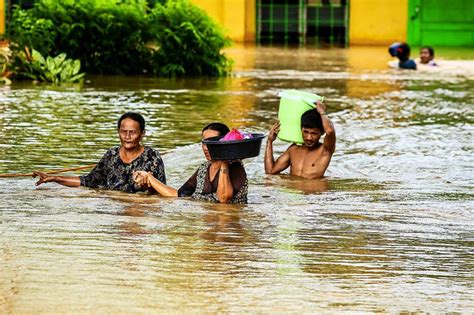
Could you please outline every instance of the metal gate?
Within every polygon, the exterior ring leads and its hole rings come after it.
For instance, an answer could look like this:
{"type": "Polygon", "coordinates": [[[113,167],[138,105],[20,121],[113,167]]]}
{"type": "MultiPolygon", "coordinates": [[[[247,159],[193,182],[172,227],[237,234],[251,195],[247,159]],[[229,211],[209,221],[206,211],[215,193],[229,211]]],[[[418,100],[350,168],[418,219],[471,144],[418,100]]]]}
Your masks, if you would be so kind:
{"type": "Polygon", "coordinates": [[[257,0],[257,42],[262,44],[283,43],[296,43],[303,44],[307,43],[324,44],[346,46],[348,41],[348,0],[257,0]]]}

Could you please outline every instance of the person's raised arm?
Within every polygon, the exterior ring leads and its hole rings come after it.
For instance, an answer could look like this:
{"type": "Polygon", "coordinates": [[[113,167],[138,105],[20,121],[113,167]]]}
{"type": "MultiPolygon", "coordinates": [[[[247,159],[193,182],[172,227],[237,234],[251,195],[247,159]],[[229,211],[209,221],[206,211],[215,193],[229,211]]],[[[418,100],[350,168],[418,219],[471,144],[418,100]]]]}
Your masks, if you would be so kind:
{"type": "Polygon", "coordinates": [[[133,173],[133,177],[135,182],[140,183],[144,178],[147,183],[148,187],[151,187],[162,196],[167,197],[177,197],[178,195],[178,191],[174,188],[171,187],[164,184],[153,176],[151,173],[148,173],[144,171],[137,171],[133,173]]]}
{"type": "Polygon", "coordinates": [[[272,127],[268,135],[265,153],[264,164],[266,174],[277,174],[286,169],[290,164],[290,156],[288,150],[284,153],[275,161],[273,155],[273,144],[278,134],[280,127],[280,123],[278,120],[272,127]]]}
{"type": "Polygon", "coordinates": [[[33,177],[37,177],[41,178],[36,182],[36,186],[40,185],[44,183],[52,182],[57,183],[64,186],[73,187],[78,187],[82,185],[88,187],[93,188],[97,188],[105,182],[106,174],[106,168],[107,152],[96,165],[92,171],[86,175],[82,176],[60,176],[50,175],[46,173],[37,171],[33,173],[33,177]]]}
{"type": "Polygon", "coordinates": [[[80,186],[80,178],[77,176],[60,176],[50,175],[46,173],[36,171],[38,172],[33,172],[33,177],[34,177],[38,176],[39,178],[35,185],[37,186],[43,184],[43,183],[54,182],[60,184],[64,186],[72,187],[76,187],[80,186]]]}
{"type": "Polygon", "coordinates": [[[316,104],[316,108],[318,112],[321,116],[323,127],[326,135],[325,136],[324,142],[323,144],[325,149],[331,153],[332,154],[334,153],[336,145],[336,134],[334,126],[330,119],[328,117],[326,113],[326,107],[324,103],[318,101],[316,104]]]}

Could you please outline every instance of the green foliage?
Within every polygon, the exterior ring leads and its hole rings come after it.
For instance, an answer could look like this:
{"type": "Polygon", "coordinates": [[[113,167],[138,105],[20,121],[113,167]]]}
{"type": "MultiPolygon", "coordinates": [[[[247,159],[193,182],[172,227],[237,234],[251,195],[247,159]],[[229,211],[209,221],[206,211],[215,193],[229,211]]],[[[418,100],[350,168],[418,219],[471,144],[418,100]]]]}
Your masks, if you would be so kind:
{"type": "Polygon", "coordinates": [[[148,0],[146,1],[149,8],[152,8],[156,6],[154,5],[160,4],[164,4],[168,1],[166,0],[148,0]]]}
{"type": "Polygon", "coordinates": [[[54,53],[65,52],[73,58],[79,58],[82,62],[86,71],[111,74],[136,74],[143,73],[143,70],[149,68],[149,61],[151,57],[151,50],[145,47],[145,42],[151,38],[147,31],[147,27],[144,18],[146,5],[140,2],[120,3],[113,1],[82,0],[78,1],[50,1],[40,1],[33,10],[37,17],[50,19],[54,24],[58,34],[54,53]]]}
{"type": "Polygon", "coordinates": [[[11,55],[11,50],[10,50],[8,45],[4,45],[3,42],[0,42],[0,75],[4,73],[5,72],[10,61],[11,55]]]}
{"type": "Polygon", "coordinates": [[[11,60],[12,53],[9,47],[9,43],[6,41],[0,41],[0,82],[9,85],[11,82],[8,78],[8,73],[7,69],[10,63],[10,58],[11,60]]]}
{"type": "Polygon", "coordinates": [[[13,14],[12,38],[19,46],[20,51],[26,47],[37,50],[40,54],[53,56],[65,53],[72,58],[81,60],[84,70],[91,73],[114,74],[137,74],[150,73],[161,76],[173,76],[196,75],[219,76],[226,75],[230,70],[230,62],[220,51],[231,43],[223,34],[222,30],[201,10],[186,0],[39,0],[33,9],[26,11],[17,8],[13,14]]]}
{"type": "Polygon", "coordinates": [[[217,76],[227,75],[231,68],[231,64],[221,50],[230,45],[230,40],[225,37],[221,28],[203,11],[186,0],[169,1],[164,5],[156,5],[149,15],[150,26],[158,47],[153,56],[155,74],[161,76],[180,76],[187,75],[196,76],[200,75],[217,76]]]}
{"type": "Polygon", "coordinates": [[[19,67],[17,71],[18,76],[32,79],[38,81],[50,82],[56,85],[63,83],[71,83],[80,82],[86,73],[79,73],[81,66],[80,60],[67,59],[66,53],[59,54],[58,56],[54,57],[49,56],[45,58],[37,51],[33,49],[31,55],[30,55],[28,50],[23,51],[18,54],[18,58],[20,59],[19,67]]]}
{"type": "Polygon", "coordinates": [[[34,47],[38,49],[41,53],[45,54],[49,53],[54,46],[56,35],[55,26],[51,20],[43,18],[39,18],[30,11],[21,10],[17,8],[13,13],[13,17],[10,31],[12,41],[18,44],[21,49],[25,47],[33,48],[34,47]]]}

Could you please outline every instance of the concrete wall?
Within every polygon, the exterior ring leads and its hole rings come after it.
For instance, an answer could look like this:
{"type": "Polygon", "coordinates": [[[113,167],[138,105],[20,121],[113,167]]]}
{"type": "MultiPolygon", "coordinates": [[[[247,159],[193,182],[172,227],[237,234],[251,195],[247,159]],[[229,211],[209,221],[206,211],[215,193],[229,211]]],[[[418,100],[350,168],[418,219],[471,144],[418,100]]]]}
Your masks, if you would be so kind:
{"type": "Polygon", "coordinates": [[[408,0],[350,0],[349,40],[351,45],[386,45],[396,41],[406,41],[407,37],[408,0]]]}
{"type": "Polygon", "coordinates": [[[5,30],[5,0],[0,0],[0,34],[4,34],[5,30]]]}
{"type": "Polygon", "coordinates": [[[234,41],[238,42],[251,41],[255,41],[256,17],[256,0],[192,0],[192,2],[204,10],[219,24],[223,27],[229,37],[234,41]]]}

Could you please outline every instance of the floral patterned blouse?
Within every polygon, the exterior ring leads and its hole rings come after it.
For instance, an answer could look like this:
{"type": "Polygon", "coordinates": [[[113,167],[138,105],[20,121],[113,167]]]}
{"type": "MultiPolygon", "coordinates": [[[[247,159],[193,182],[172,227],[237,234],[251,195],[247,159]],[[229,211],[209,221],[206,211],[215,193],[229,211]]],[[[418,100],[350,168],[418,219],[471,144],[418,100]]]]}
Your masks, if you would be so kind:
{"type": "Polygon", "coordinates": [[[151,172],[155,178],[166,184],[166,180],[164,166],[163,162],[158,150],[155,150],[149,147],[144,147],[144,152],[129,164],[123,162],[119,154],[120,147],[114,147],[106,152],[100,161],[90,173],[84,176],[80,176],[80,185],[92,188],[102,188],[114,190],[119,190],[132,193],[140,191],[146,191],[146,189],[135,184],[132,175],[133,171],[142,171],[151,172]]]}
{"type": "MultiPolygon", "coordinates": [[[[209,201],[218,203],[219,201],[216,194],[217,190],[220,170],[216,175],[211,183],[209,173],[210,162],[207,161],[200,165],[198,169],[178,191],[178,197],[185,197],[189,196],[195,200],[209,201]]],[[[229,165],[229,176],[235,193],[229,203],[240,204],[247,203],[248,185],[247,175],[243,166],[242,162],[238,161],[229,165]]]]}

